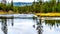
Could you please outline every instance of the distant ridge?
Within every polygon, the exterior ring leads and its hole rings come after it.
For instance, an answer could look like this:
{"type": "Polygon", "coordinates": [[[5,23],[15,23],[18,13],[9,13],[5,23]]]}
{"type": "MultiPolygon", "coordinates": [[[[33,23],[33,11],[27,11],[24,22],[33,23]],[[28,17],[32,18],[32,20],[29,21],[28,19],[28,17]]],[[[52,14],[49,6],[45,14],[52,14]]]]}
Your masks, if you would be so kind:
{"type": "Polygon", "coordinates": [[[24,6],[28,5],[28,6],[32,5],[32,2],[13,2],[13,5],[16,6],[24,6]]]}

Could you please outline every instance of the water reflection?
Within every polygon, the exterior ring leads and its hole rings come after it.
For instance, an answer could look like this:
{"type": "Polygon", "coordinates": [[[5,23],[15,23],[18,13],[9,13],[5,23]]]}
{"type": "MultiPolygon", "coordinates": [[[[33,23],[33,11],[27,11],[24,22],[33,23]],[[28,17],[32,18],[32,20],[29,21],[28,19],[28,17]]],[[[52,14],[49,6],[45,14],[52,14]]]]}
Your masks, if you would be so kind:
{"type": "Polygon", "coordinates": [[[4,33],[5,34],[7,34],[7,29],[8,31],[7,26],[7,19],[2,19],[2,28],[1,28],[4,33]]]}
{"type": "Polygon", "coordinates": [[[44,20],[44,22],[42,22],[42,19],[39,19],[37,20],[37,28],[36,27],[38,34],[47,34],[50,33],[50,31],[52,31],[52,34],[54,33],[55,30],[57,30],[55,28],[58,28],[60,30],[59,27],[60,27],[60,20],[44,20]],[[50,27],[50,29],[46,27],[50,27]],[[45,23],[45,26],[44,23],[45,23]],[[46,30],[45,30],[46,29],[46,30]],[[54,29],[55,29],[55,30],[54,29]],[[53,30],[53,31],[52,30],[53,30]],[[47,33],[46,33],[47,32],[47,33]]]}
{"type": "Polygon", "coordinates": [[[2,25],[1,29],[3,31],[4,34],[50,34],[51,33],[51,34],[55,34],[56,33],[59,34],[60,32],[57,32],[57,30],[60,30],[60,27],[59,26],[60,26],[60,20],[44,20],[44,22],[42,22],[42,19],[34,17],[33,19],[14,19],[14,22],[13,19],[11,21],[9,21],[9,24],[7,24],[8,23],[7,21],[8,21],[7,19],[1,19],[2,21],[1,25],[2,25]],[[53,28],[55,26],[55,27],[58,27],[55,29],[55,28],[53,28]],[[12,26],[8,25],[11,24],[12,26]],[[35,22],[36,22],[36,25],[35,22]],[[32,27],[32,26],[34,26],[32,27]],[[11,23],[10,22],[11,22],[11,23]],[[12,26],[13,26],[13,27],[12,26]],[[34,28],[33,28],[34,27],[34,28]],[[35,29],[36,28],[36,29],[35,29]]]}
{"type": "Polygon", "coordinates": [[[45,20],[45,24],[51,25],[51,26],[55,25],[55,20],[45,20]]]}
{"type": "Polygon", "coordinates": [[[45,24],[47,24],[53,26],[57,26],[57,28],[60,24],[60,20],[45,20],[45,24]]]}
{"type": "MultiPolygon", "coordinates": [[[[3,21],[1,23],[1,27],[2,25],[1,30],[2,30],[4,34],[7,34],[8,33],[7,22],[9,20],[5,18],[0,20],[3,21]]],[[[14,25],[13,20],[12,18],[11,21],[12,22],[11,25],[13,26],[14,25]]]]}
{"type": "Polygon", "coordinates": [[[37,29],[38,34],[42,34],[42,23],[40,18],[38,17],[37,21],[35,22],[37,22],[37,26],[36,31],[37,29]]]}
{"type": "Polygon", "coordinates": [[[12,18],[12,24],[11,22],[12,27],[14,25],[13,21],[14,22],[12,18]]]}

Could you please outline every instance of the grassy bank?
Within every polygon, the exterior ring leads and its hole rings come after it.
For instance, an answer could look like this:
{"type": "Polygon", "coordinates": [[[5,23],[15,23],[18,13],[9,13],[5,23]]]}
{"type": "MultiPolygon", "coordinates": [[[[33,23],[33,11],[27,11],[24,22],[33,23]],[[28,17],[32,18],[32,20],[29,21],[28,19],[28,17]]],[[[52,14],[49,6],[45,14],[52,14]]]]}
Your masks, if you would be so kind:
{"type": "Polygon", "coordinates": [[[52,17],[50,16],[55,17],[60,17],[60,13],[35,13],[35,15],[43,16],[43,17],[45,16],[52,17]]]}
{"type": "MultiPolygon", "coordinates": [[[[42,16],[44,17],[45,16],[51,17],[49,16],[56,17],[60,17],[60,13],[35,13],[35,15],[39,16],[37,15],[42,16]]],[[[0,14],[19,14],[19,13],[11,11],[11,10],[7,12],[5,11],[0,10],[0,14]]],[[[24,14],[24,13],[23,12],[23,14],[24,14]]]]}
{"type": "Polygon", "coordinates": [[[10,10],[10,11],[7,12],[5,11],[0,10],[0,14],[14,14],[14,12],[10,10]]]}

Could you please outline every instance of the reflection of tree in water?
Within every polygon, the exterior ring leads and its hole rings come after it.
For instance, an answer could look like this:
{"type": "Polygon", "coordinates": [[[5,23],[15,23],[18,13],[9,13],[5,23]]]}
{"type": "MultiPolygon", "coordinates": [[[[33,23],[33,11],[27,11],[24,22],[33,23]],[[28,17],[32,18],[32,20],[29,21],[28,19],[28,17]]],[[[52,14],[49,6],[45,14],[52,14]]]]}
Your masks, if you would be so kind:
{"type": "MultiPolygon", "coordinates": [[[[0,19],[2,20],[2,28],[1,28],[4,33],[5,34],[7,34],[7,29],[8,31],[7,26],[7,18],[3,17],[5,18],[0,19]]],[[[12,22],[11,25],[13,26],[14,25],[13,20],[12,18],[12,22]]]]}
{"type": "Polygon", "coordinates": [[[5,33],[3,34],[7,34],[7,19],[2,19],[2,31],[5,33]]]}
{"type": "MultiPolygon", "coordinates": [[[[37,28],[36,29],[38,33],[38,34],[42,34],[42,26],[41,19],[39,19],[40,17],[37,19],[36,20],[37,24],[37,28]]],[[[35,25],[32,26],[35,27],[35,25]]]]}
{"type": "Polygon", "coordinates": [[[60,20],[45,20],[45,24],[47,24],[51,26],[50,28],[54,26],[55,27],[59,27],[60,23],[60,20]]]}
{"type": "Polygon", "coordinates": [[[42,34],[42,25],[41,20],[40,18],[38,23],[37,21],[37,28],[36,28],[38,32],[38,34],[42,34]]]}
{"type": "Polygon", "coordinates": [[[53,26],[55,25],[55,20],[45,20],[45,24],[47,24],[53,26]]]}
{"type": "Polygon", "coordinates": [[[14,25],[13,20],[12,18],[12,22],[11,25],[13,26],[14,25]]]}

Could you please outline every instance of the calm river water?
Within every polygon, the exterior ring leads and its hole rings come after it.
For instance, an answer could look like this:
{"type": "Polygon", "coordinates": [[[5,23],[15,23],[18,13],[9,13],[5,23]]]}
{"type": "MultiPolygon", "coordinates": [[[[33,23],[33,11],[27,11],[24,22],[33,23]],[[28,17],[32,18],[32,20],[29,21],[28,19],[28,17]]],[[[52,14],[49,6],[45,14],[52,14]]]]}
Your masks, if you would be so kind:
{"type": "Polygon", "coordinates": [[[41,24],[40,21],[39,19],[39,21],[34,19],[13,19],[13,23],[12,25],[12,20],[10,19],[0,19],[0,34],[60,34],[60,20],[41,20],[41,24]],[[5,21],[6,20],[8,21],[5,21]],[[5,24],[5,22],[6,22],[6,23],[5,24]]]}

